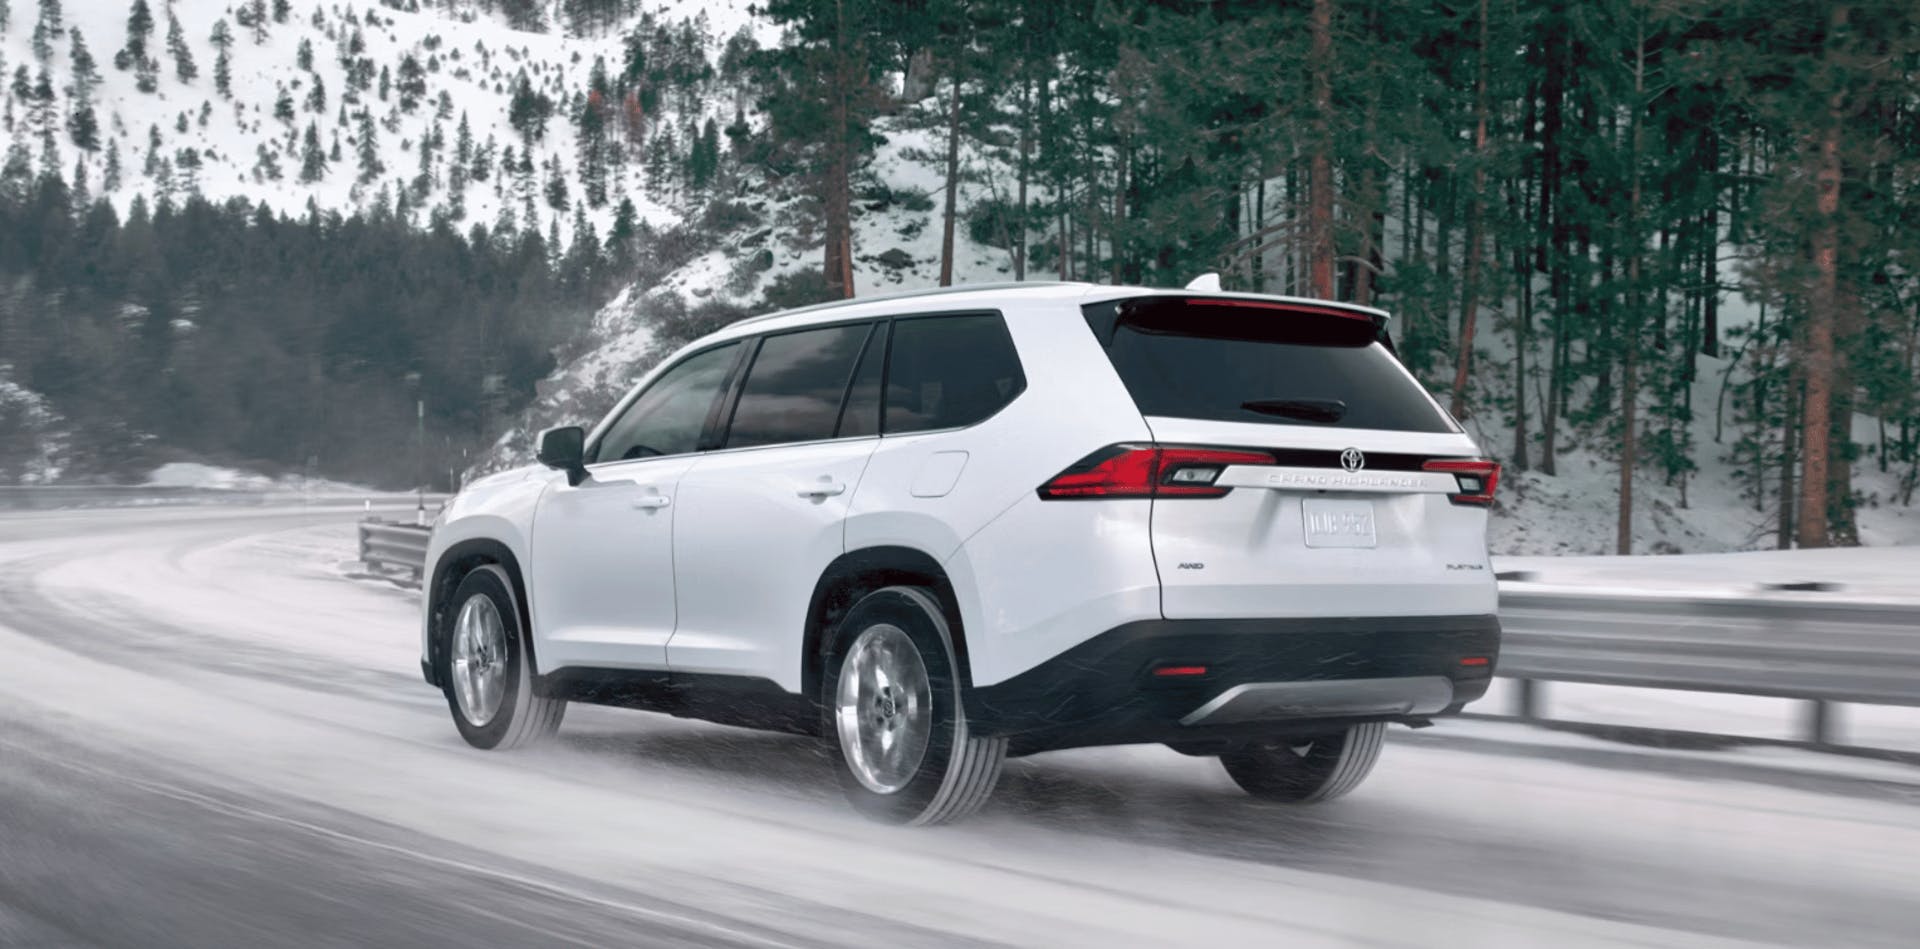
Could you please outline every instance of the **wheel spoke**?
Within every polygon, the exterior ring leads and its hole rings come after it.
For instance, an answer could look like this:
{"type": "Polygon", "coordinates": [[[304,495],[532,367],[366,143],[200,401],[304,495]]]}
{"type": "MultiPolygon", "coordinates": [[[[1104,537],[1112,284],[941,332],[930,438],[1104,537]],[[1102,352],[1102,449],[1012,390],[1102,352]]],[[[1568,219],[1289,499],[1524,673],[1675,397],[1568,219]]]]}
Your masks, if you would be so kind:
{"type": "Polygon", "coordinates": [[[924,757],[932,730],[932,712],[927,671],[916,646],[904,631],[887,623],[865,629],[854,641],[846,655],[835,697],[835,714],[841,745],[851,772],[865,786],[880,794],[898,793],[911,780],[924,757]]]}
{"type": "Polygon", "coordinates": [[[503,697],[508,661],[504,620],[490,598],[484,594],[474,594],[463,603],[456,618],[452,638],[452,683],[459,709],[472,727],[484,727],[496,717],[503,697]]]}

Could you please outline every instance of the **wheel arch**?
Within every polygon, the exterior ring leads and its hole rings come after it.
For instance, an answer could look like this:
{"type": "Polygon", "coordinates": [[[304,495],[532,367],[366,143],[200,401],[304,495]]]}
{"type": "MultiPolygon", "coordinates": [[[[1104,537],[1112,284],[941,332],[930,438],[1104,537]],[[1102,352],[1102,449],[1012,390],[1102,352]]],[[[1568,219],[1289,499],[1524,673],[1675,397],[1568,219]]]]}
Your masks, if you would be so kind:
{"type": "Polygon", "coordinates": [[[832,634],[851,607],[867,594],[889,586],[904,585],[924,587],[932,591],[942,607],[951,636],[958,674],[963,689],[970,689],[972,683],[966,638],[956,594],[946,571],[932,555],[918,549],[901,546],[878,546],[847,552],[830,563],[817,582],[808,607],[802,653],[802,694],[813,700],[818,698],[832,634]]]}
{"type": "Polygon", "coordinates": [[[428,576],[424,595],[426,599],[430,632],[427,657],[429,668],[436,680],[433,684],[445,688],[446,682],[438,681],[447,649],[444,614],[460,580],[473,570],[486,565],[500,566],[507,575],[511,585],[530,673],[537,675],[539,668],[533,642],[530,610],[525,579],[517,557],[505,543],[488,538],[475,538],[456,543],[442,552],[428,576]]]}

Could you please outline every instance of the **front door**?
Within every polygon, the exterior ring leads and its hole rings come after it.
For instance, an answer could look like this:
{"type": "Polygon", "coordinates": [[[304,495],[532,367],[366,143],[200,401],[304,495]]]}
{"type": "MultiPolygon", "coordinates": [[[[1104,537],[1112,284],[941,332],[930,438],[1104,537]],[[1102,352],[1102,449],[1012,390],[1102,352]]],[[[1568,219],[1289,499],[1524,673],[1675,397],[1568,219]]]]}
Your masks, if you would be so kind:
{"type": "Polygon", "coordinates": [[[588,479],[574,487],[558,474],[536,510],[530,541],[531,610],[538,663],[544,673],[566,666],[612,668],[666,669],[666,645],[676,624],[676,606],[672,552],[678,488],[694,460],[743,344],[733,342],[690,355],[660,374],[616,412],[588,448],[588,479]]]}

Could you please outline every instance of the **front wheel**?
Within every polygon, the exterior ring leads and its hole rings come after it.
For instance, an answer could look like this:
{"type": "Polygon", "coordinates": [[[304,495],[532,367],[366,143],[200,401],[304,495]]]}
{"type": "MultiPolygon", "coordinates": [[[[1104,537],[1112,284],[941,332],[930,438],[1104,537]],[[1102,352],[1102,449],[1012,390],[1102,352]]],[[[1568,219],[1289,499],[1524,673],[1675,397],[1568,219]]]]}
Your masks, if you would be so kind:
{"type": "Polygon", "coordinates": [[[1351,726],[1343,731],[1313,737],[1283,739],[1253,744],[1244,749],[1221,755],[1220,761],[1231,778],[1250,795],[1267,800],[1290,803],[1311,803],[1339,797],[1354,790],[1373,769],[1383,744],[1386,722],[1371,722],[1351,726]]]}
{"type": "Polygon", "coordinates": [[[441,681],[448,683],[445,693],[457,728],[468,743],[482,749],[507,749],[542,742],[558,730],[567,702],[535,694],[513,590],[505,570],[495,564],[478,567],[463,577],[451,598],[441,681]]]}
{"type": "Polygon", "coordinates": [[[917,587],[888,587],[861,598],[842,621],[823,677],[822,704],[830,717],[827,732],[843,790],[855,808],[880,821],[920,825],[945,823],[970,815],[986,802],[996,784],[1006,752],[1006,739],[971,737],[964,717],[948,624],[931,593],[917,587]]]}

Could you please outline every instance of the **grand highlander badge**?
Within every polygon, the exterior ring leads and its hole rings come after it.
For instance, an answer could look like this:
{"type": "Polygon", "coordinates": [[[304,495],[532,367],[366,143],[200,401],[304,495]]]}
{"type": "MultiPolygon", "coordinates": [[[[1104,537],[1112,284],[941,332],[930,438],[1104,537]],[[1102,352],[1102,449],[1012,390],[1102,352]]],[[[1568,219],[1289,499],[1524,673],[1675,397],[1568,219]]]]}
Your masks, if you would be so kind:
{"type": "Polygon", "coordinates": [[[1349,447],[1340,454],[1340,462],[1343,469],[1348,472],[1357,472],[1363,469],[1365,465],[1365,458],[1362,452],[1356,448],[1349,447]]]}

